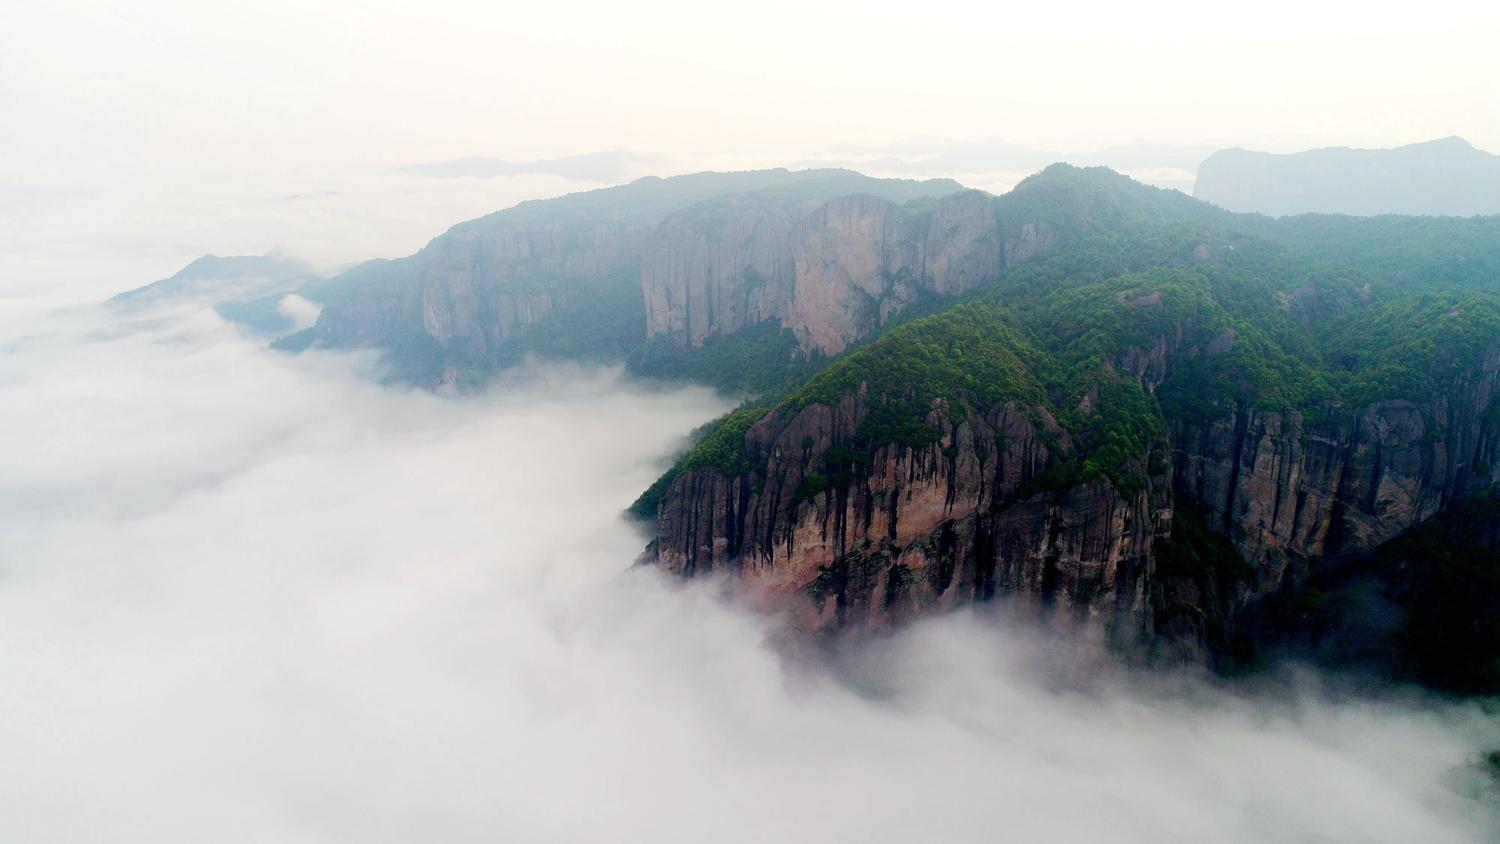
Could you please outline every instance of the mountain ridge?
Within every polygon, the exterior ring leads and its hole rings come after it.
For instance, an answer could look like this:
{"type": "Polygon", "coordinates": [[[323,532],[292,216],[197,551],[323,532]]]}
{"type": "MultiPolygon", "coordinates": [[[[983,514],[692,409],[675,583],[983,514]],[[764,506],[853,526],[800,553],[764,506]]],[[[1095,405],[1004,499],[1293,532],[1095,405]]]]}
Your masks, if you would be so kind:
{"type": "Polygon", "coordinates": [[[632,372],[751,389],[760,396],[718,423],[631,508],[655,527],[645,560],[687,577],[721,571],[744,593],[826,635],[866,635],[938,611],[1009,595],[1102,627],[1116,640],[1225,668],[1253,660],[1260,609],[1329,575],[1325,560],[1364,560],[1405,532],[1500,486],[1500,219],[1242,215],[1108,171],[1054,164],[999,197],[945,183],[884,182],[848,174],[756,173],[632,183],[628,190],[530,204],[453,227],[413,257],[364,266],[335,281],[317,326],[303,337],[316,345],[381,344],[394,358],[423,364],[397,373],[431,384],[476,378],[527,353],[624,359],[632,372]]]}
{"type": "Polygon", "coordinates": [[[1478,149],[1460,137],[1449,137],[1387,149],[1332,147],[1278,155],[1235,148],[1214,152],[1200,165],[1193,195],[1232,210],[1280,215],[1308,213],[1338,213],[1358,215],[1400,214],[1467,216],[1500,213],[1500,157],[1478,149]]]}

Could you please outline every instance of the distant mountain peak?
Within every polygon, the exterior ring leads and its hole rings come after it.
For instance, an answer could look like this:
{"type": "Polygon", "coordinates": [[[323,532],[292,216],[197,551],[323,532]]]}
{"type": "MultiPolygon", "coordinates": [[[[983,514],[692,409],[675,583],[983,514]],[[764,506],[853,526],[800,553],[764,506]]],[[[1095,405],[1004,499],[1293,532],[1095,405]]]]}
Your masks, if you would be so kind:
{"type": "Polygon", "coordinates": [[[1419,142],[1407,146],[1449,146],[1462,149],[1477,150],[1469,141],[1457,135],[1452,135],[1425,142],[1419,142]]]}
{"type": "Polygon", "coordinates": [[[109,301],[117,303],[137,302],[176,297],[211,295],[217,299],[227,299],[251,295],[260,295],[273,290],[289,290],[316,278],[317,274],[305,263],[288,255],[278,247],[262,255],[221,256],[214,254],[205,254],[193,260],[171,276],[115,296],[109,301]]]}
{"type": "Polygon", "coordinates": [[[1387,149],[1323,148],[1288,154],[1252,151],[1239,148],[1221,150],[1208,157],[1199,168],[1195,196],[1232,210],[1281,215],[1315,212],[1360,215],[1399,214],[1466,216],[1500,213],[1500,157],[1481,150],[1457,135],[1387,149]]]}

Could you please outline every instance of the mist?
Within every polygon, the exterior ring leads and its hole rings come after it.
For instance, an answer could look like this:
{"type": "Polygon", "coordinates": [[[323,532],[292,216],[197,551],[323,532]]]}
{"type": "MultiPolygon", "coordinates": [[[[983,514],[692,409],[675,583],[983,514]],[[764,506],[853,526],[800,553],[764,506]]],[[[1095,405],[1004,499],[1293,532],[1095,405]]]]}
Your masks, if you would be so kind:
{"type": "Polygon", "coordinates": [[[689,431],[731,405],[707,390],[636,385],[617,370],[534,363],[478,394],[448,395],[377,386],[380,363],[371,354],[272,354],[199,305],[126,314],[78,307],[8,326],[0,350],[0,759],[0,840],[118,842],[981,840],[1478,841],[1498,832],[1495,791],[1475,760],[1500,742],[1500,729],[1481,709],[1398,692],[1375,700],[1345,693],[1337,681],[1292,668],[1256,685],[1222,685],[1191,674],[1144,675],[1117,665],[1084,638],[1000,607],[939,617],[857,650],[826,651],[789,637],[780,620],[738,608],[715,582],[684,584],[632,563],[646,538],[618,514],[653,479],[689,431]]]}

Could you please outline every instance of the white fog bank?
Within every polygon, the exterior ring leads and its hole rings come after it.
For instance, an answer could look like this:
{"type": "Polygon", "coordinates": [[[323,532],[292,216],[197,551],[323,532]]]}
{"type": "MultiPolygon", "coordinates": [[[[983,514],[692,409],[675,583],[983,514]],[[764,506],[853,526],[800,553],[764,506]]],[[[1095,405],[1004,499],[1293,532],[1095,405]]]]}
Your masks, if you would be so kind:
{"type": "Polygon", "coordinates": [[[1079,681],[1063,634],[964,613],[920,625],[831,667],[786,656],[774,622],[724,604],[711,584],[682,585],[631,564],[645,537],[618,517],[690,430],[728,407],[705,389],[648,390],[610,370],[539,366],[471,397],[376,387],[370,355],[270,354],[204,309],[141,315],[122,323],[88,309],[6,327],[0,348],[0,839],[13,842],[996,841],[1481,841],[1498,833],[1494,790],[1472,764],[1481,751],[1500,747],[1500,726],[1476,706],[1332,698],[1307,678],[1253,694],[1097,667],[1079,681]]]}

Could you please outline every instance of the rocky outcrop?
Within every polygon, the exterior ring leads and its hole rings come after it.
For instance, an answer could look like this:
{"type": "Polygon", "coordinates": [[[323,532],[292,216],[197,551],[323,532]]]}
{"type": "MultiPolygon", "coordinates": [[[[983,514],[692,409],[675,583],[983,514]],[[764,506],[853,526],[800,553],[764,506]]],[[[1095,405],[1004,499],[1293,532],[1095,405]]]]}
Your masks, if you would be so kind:
{"type": "Polygon", "coordinates": [[[664,222],[652,239],[641,274],[649,334],[664,334],[681,346],[697,346],[710,336],[731,334],[757,322],[775,320],[794,330],[804,350],[835,354],[873,330],[925,292],[955,295],[992,281],[1002,269],[1046,251],[1054,242],[1045,224],[1027,224],[1008,241],[1002,240],[992,195],[967,190],[914,209],[862,193],[815,204],[741,200],[710,209],[695,209],[664,222]]]}
{"type": "MultiPolygon", "coordinates": [[[[1054,490],[1037,488],[1045,470],[1072,456],[1073,443],[1042,409],[1005,404],[982,414],[953,414],[943,402],[935,403],[925,421],[941,432],[941,440],[925,447],[886,444],[859,461],[830,464],[830,455],[854,442],[867,409],[863,394],[846,395],[840,405],[771,411],[744,435],[748,471],[734,476],[703,466],[687,470],[672,484],[658,511],[657,536],[645,559],[682,575],[724,571],[763,605],[790,609],[808,630],[879,630],[906,619],[1003,594],[1035,599],[1102,623],[1119,639],[1150,635],[1159,610],[1172,620],[1165,632],[1184,654],[1204,660],[1224,644],[1221,630],[1210,630],[1255,601],[1304,582],[1324,560],[1365,554],[1468,496],[1500,487],[1500,355],[1491,353],[1427,402],[1384,401],[1357,408],[1326,407],[1315,420],[1299,413],[1263,411],[1227,403],[1218,419],[1169,420],[1164,462],[1142,453],[1132,468],[1145,487],[1126,493],[1102,479],[1054,490]],[[1249,567],[1231,572],[1156,572],[1157,545],[1171,535],[1174,503],[1192,507],[1249,567]]],[[[1221,352],[1235,341],[1227,328],[1203,345],[1180,349],[1176,335],[1124,352],[1112,367],[1155,391],[1165,380],[1175,359],[1221,352]]]]}
{"type": "Polygon", "coordinates": [[[685,346],[699,346],[711,334],[731,334],[760,321],[785,318],[794,283],[791,234],[797,209],[769,201],[744,200],[728,202],[717,208],[680,215],[664,221],[651,238],[641,266],[641,284],[646,310],[646,326],[649,335],[665,335],[685,346]]]}
{"type": "Polygon", "coordinates": [[[1212,526],[1228,536],[1242,555],[1259,566],[1252,594],[1266,594],[1319,558],[1371,550],[1469,494],[1500,486],[1500,356],[1491,355],[1460,377],[1450,388],[1425,402],[1385,401],[1311,421],[1299,413],[1259,411],[1230,404],[1228,414],[1208,422],[1173,422],[1174,480],[1179,493],[1208,509],[1212,526]]]}
{"type": "Polygon", "coordinates": [[[683,576],[727,571],[753,599],[766,606],[789,609],[805,630],[879,629],[931,612],[1005,594],[1035,596],[1086,618],[1101,620],[1118,636],[1149,635],[1152,617],[1147,599],[1153,543],[1170,529],[1170,494],[1164,474],[1129,496],[1100,480],[1059,491],[1036,488],[1038,476],[1073,448],[1067,434],[1043,410],[1006,403],[981,413],[955,414],[939,400],[925,419],[942,436],[927,446],[889,445],[875,450],[867,464],[841,465],[829,459],[853,440],[868,409],[863,395],[849,395],[836,407],[812,404],[795,413],[773,411],[748,430],[745,444],[753,469],[733,478],[711,467],[689,469],[675,481],[659,510],[656,538],[646,559],[683,576]]]}
{"type": "Polygon", "coordinates": [[[1005,270],[1060,250],[1091,231],[1190,222],[1218,211],[1177,194],[1144,187],[1109,171],[1053,165],[1000,198],[944,180],[875,179],[847,171],[757,171],[640,179],[628,185],[532,202],[456,226],[412,257],[358,266],[303,293],[326,306],[313,329],[283,341],[282,347],[381,347],[406,374],[493,370],[531,352],[619,357],[655,338],[666,338],[659,351],[695,349],[713,337],[729,337],[760,324],[792,329],[803,353],[837,354],[925,295],[956,296],[995,281],[1005,270]]]}
{"type": "Polygon", "coordinates": [[[917,245],[898,206],[869,197],[855,196],[831,200],[798,226],[793,249],[795,271],[793,299],[789,304],[789,322],[804,347],[832,354],[843,350],[850,342],[878,327],[884,317],[915,296],[914,286],[923,282],[913,279],[917,245]]]}
{"type": "Polygon", "coordinates": [[[436,240],[415,256],[380,267],[380,276],[328,308],[318,327],[325,344],[339,346],[387,345],[418,337],[458,360],[484,360],[522,327],[536,324],[566,302],[570,287],[555,283],[556,279],[597,280],[630,269],[637,264],[646,233],[643,229],[610,222],[546,222],[459,228],[436,240]]]}
{"type": "MultiPolygon", "coordinates": [[[[616,353],[654,336],[664,334],[684,349],[765,321],[789,322],[797,312],[796,248],[820,235],[804,222],[833,198],[856,195],[897,222],[904,202],[930,202],[961,189],[951,181],[876,180],[850,171],[768,171],[705,173],[666,179],[645,178],[624,186],[529,203],[454,227],[411,257],[360,267],[331,280],[326,311],[309,335],[294,346],[381,346],[398,358],[424,358],[447,367],[487,367],[533,349],[517,337],[528,327],[550,322],[577,336],[571,347],[599,352],[596,334],[609,332],[604,348],[616,353]]],[[[810,301],[801,311],[805,338],[851,337],[848,326],[825,326],[816,320],[827,314],[810,301]]],[[[967,202],[980,209],[993,198],[979,194],[967,202]]],[[[855,282],[865,286],[880,282],[861,275],[855,282]]]]}

